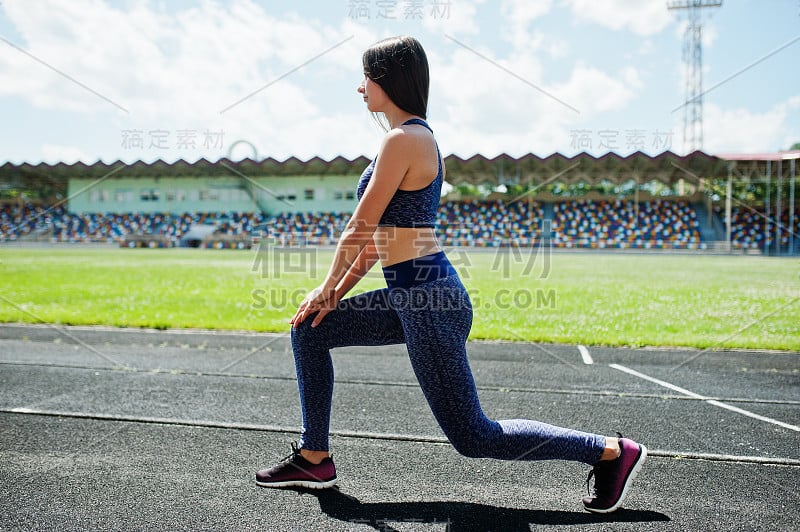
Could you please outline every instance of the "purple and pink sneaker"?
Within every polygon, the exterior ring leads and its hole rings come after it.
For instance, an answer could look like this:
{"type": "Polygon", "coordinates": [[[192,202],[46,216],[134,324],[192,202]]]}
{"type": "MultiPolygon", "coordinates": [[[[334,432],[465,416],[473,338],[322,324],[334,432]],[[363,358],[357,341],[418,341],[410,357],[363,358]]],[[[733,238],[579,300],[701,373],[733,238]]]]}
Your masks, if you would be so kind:
{"type": "Polygon", "coordinates": [[[620,456],[614,460],[597,462],[587,478],[587,490],[592,475],[595,479],[594,496],[583,498],[583,504],[586,510],[596,513],[611,513],[618,509],[622,504],[634,479],[648,456],[646,447],[619,435],[620,456]]]}
{"type": "Polygon", "coordinates": [[[300,487],[315,489],[323,489],[331,487],[337,483],[337,479],[335,467],[331,457],[327,457],[318,464],[314,464],[303,458],[297,444],[292,442],[292,453],[276,465],[268,469],[256,472],[256,485],[273,488],[300,487]]]}

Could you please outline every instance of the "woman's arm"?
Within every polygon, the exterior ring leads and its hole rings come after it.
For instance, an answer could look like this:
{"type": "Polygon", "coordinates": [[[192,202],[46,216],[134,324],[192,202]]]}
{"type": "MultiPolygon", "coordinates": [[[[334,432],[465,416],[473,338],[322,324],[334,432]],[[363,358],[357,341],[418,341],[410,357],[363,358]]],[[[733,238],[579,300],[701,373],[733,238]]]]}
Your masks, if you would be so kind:
{"type": "Polygon", "coordinates": [[[339,239],[331,266],[322,284],[306,296],[295,315],[290,321],[295,327],[311,314],[326,309],[313,321],[312,326],[318,323],[324,315],[332,309],[338,301],[337,294],[346,292],[368,271],[367,264],[371,267],[377,259],[371,250],[362,257],[363,250],[370,244],[374,246],[373,235],[384,212],[406,174],[410,164],[410,156],[415,150],[414,139],[409,137],[401,128],[390,130],[385,137],[378,155],[372,177],[339,239]],[[348,275],[358,259],[365,260],[353,270],[353,276],[348,275]]]}
{"type": "Polygon", "coordinates": [[[398,188],[408,170],[410,163],[409,155],[414,153],[415,141],[404,133],[402,129],[394,129],[387,134],[381,146],[372,177],[345,228],[338,242],[334,258],[325,280],[321,288],[323,293],[331,295],[350,269],[366,245],[372,242],[374,233],[385,210],[398,188]]]}
{"type": "Polygon", "coordinates": [[[379,259],[379,254],[373,240],[365,246],[342,280],[339,283],[336,288],[336,299],[340,300],[365,276],[379,259]]]}
{"type": "MultiPolygon", "coordinates": [[[[379,259],[379,254],[374,242],[367,244],[363,249],[344,277],[337,286],[333,296],[327,301],[327,305],[321,306],[312,322],[311,326],[316,327],[328,313],[332,311],[338,303],[366,274],[379,259]]],[[[303,308],[304,302],[296,314],[290,321],[294,326],[295,322],[300,323],[304,318],[298,319],[303,308]]]]}

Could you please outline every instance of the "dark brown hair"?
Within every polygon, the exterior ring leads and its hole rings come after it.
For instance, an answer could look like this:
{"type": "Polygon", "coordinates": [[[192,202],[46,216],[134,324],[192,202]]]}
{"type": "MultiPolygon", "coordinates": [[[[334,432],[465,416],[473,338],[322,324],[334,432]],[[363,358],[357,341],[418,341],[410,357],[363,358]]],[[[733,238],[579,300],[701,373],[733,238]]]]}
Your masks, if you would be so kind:
{"type": "Polygon", "coordinates": [[[385,39],[376,43],[364,52],[362,60],[365,75],[381,86],[393,103],[403,110],[426,119],[429,89],[429,68],[426,54],[420,43],[415,38],[407,36],[399,36],[385,39]]]}

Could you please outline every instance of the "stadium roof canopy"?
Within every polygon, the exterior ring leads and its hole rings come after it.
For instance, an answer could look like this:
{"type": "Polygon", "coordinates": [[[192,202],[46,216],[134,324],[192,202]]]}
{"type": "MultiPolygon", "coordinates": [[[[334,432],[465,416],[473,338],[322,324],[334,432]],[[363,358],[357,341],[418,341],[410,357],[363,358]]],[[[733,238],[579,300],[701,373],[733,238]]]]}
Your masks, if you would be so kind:
{"type": "Polygon", "coordinates": [[[727,166],[725,161],[699,151],[683,156],[669,151],[653,156],[638,151],[624,157],[612,152],[597,157],[584,152],[570,157],[557,153],[542,158],[531,153],[518,159],[505,154],[491,159],[478,155],[465,160],[453,155],[447,158],[447,181],[452,184],[467,183],[540,185],[550,183],[571,183],[582,182],[593,184],[605,181],[619,184],[631,180],[641,182],[658,181],[671,185],[682,179],[696,184],[703,178],[713,178],[727,176],[727,166]]]}
{"type": "MultiPolygon", "coordinates": [[[[658,181],[670,185],[680,180],[698,184],[701,179],[726,178],[736,168],[739,175],[757,176],[766,174],[775,162],[800,158],[800,151],[756,154],[709,155],[699,150],[683,156],[668,151],[655,155],[637,152],[624,156],[611,152],[597,157],[584,152],[571,156],[556,153],[542,158],[532,153],[517,158],[504,154],[493,158],[477,155],[464,159],[456,155],[446,156],[447,182],[456,185],[463,183],[496,185],[505,184],[540,185],[551,183],[568,183],[584,182],[591,184],[606,181],[621,183],[633,180],[640,182],[658,181]]],[[[99,161],[90,165],[79,162],[72,164],[23,163],[19,164],[6,163],[0,167],[0,184],[4,187],[65,188],[70,178],[110,179],[117,177],[182,177],[223,175],[260,176],[264,175],[294,177],[302,175],[359,175],[370,160],[363,156],[351,159],[340,156],[330,160],[314,157],[305,161],[292,157],[282,161],[271,158],[255,161],[249,158],[234,162],[224,157],[215,162],[202,159],[192,163],[181,160],[169,163],[163,161],[126,163],[119,161],[109,164],[99,161]]]]}
{"type": "Polygon", "coordinates": [[[747,154],[722,154],[718,156],[728,162],[731,171],[731,175],[739,179],[758,181],[775,177],[791,177],[790,173],[793,163],[797,172],[795,160],[800,159],[800,150],[794,150],[771,153],[747,154]]]}

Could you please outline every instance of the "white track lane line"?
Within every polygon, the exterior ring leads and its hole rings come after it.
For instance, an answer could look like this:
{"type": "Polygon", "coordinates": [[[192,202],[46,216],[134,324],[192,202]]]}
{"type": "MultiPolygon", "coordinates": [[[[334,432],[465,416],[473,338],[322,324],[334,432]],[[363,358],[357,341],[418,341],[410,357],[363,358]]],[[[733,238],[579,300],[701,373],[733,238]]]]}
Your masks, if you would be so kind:
{"type": "MultiPolygon", "coordinates": [[[[0,414],[14,414],[103,421],[136,423],[183,427],[197,427],[223,429],[296,434],[297,426],[262,425],[239,422],[232,422],[192,419],[145,417],[147,416],[128,416],[83,412],[33,409],[20,407],[14,408],[7,408],[0,406],[0,414]]],[[[674,450],[662,450],[648,448],[648,456],[671,458],[694,459],[781,465],[796,467],[800,467],[800,460],[787,458],[704,453],[696,453],[674,450]]],[[[440,444],[450,445],[445,437],[440,436],[337,430],[331,430],[330,435],[344,437],[440,444]]]]}
{"type": "Polygon", "coordinates": [[[587,365],[589,365],[593,364],[593,360],[588,350],[585,346],[581,345],[577,345],[578,349],[582,357],[583,363],[587,365]]]}
{"type": "Polygon", "coordinates": [[[609,364],[610,367],[651,382],[696,399],[702,400],[714,406],[722,408],[762,421],[783,427],[800,433],[800,426],[790,424],[764,416],[736,407],[721,402],[701,395],[672,384],[617,364],[609,364]]]}

